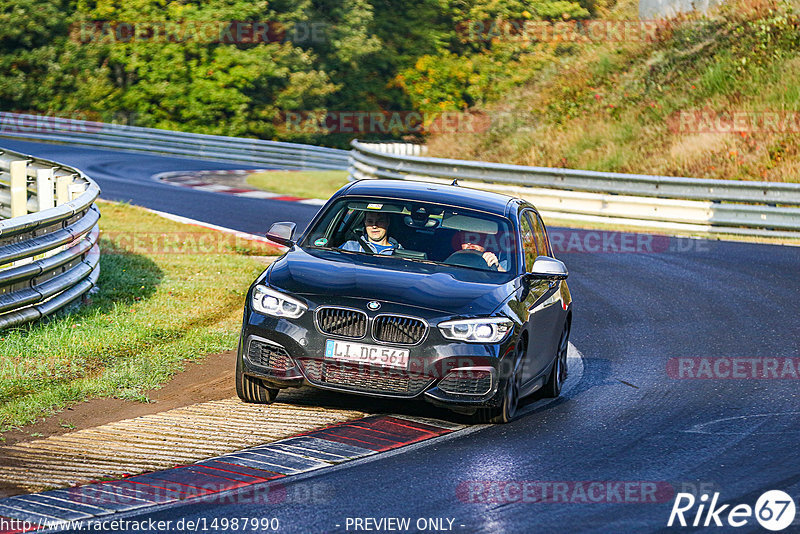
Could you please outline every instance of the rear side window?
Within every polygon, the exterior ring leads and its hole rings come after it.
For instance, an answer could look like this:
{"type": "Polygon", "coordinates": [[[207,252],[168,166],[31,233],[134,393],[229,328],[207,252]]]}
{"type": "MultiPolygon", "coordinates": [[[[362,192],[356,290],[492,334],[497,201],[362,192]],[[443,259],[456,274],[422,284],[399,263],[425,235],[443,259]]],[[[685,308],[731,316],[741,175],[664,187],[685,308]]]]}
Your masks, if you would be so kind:
{"type": "Polygon", "coordinates": [[[534,231],[526,213],[521,218],[521,235],[525,259],[525,268],[526,272],[531,272],[533,269],[533,264],[538,254],[534,231]]]}
{"type": "Polygon", "coordinates": [[[544,224],[538,214],[532,211],[527,211],[526,215],[530,220],[533,230],[536,242],[536,246],[538,255],[547,256],[551,256],[549,243],[544,224]]]}

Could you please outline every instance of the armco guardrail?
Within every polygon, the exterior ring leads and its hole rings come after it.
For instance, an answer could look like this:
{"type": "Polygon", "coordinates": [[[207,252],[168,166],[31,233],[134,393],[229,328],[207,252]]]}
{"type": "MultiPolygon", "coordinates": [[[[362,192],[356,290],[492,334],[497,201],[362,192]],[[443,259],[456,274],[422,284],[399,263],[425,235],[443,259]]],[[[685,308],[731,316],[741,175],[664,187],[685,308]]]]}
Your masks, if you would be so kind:
{"type": "Polygon", "coordinates": [[[714,234],[718,233],[775,237],[800,238],[800,184],[736,181],[625,174],[523,166],[426,157],[411,154],[418,150],[395,143],[365,143],[354,141],[351,156],[351,176],[358,178],[418,179],[451,183],[456,177],[463,186],[495,190],[528,199],[547,217],[564,220],[578,220],[662,228],[714,234]]]}
{"type": "Polygon", "coordinates": [[[347,169],[349,151],[302,144],[200,134],[43,116],[0,112],[0,136],[20,139],[54,141],[82,146],[154,153],[197,159],[225,162],[236,162],[267,166],[274,168],[347,169]]]}
{"type": "Polygon", "coordinates": [[[544,168],[425,157],[425,147],[403,143],[362,143],[354,140],[352,151],[289,143],[197,134],[58,118],[0,112],[0,136],[61,142],[92,147],[155,153],[228,162],[242,162],[274,168],[347,169],[349,164],[354,178],[375,178],[418,179],[450,182],[457,177],[462,185],[496,190],[531,199],[546,217],[683,230],[694,232],[800,238],[800,184],[752,182],[609,173],[553,168],[544,168]]]}
{"type": "Polygon", "coordinates": [[[53,313],[87,293],[96,283],[99,273],[98,222],[100,214],[94,203],[100,192],[99,187],[79,170],[45,160],[6,150],[0,149],[0,329],[35,320],[53,313]]]}

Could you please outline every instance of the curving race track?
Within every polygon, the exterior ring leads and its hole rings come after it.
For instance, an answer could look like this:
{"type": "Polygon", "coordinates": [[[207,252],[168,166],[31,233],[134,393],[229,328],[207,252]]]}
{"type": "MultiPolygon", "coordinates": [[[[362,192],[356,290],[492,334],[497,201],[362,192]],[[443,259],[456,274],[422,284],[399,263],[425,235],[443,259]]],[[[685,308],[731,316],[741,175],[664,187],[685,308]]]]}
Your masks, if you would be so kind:
{"type": "Polygon", "coordinates": [[[242,198],[177,187],[151,179],[153,175],[163,172],[189,170],[217,170],[263,168],[249,165],[233,165],[209,161],[147,155],[139,153],[73,147],[63,145],[36,143],[6,139],[0,139],[0,146],[31,155],[48,154],[51,160],[74,165],[96,180],[102,190],[102,199],[128,202],[153,209],[199,220],[224,227],[263,235],[272,223],[281,220],[293,220],[304,225],[313,217],[319,207],[277,201],[242,198]]]}
{"type": "MultiPolygon", "coordinates": [[[[309,495],[268,505],[235,501],[174,505],[129,518],[279,518],[279,532],[357,532],[376,523],[355,523],[354,518],[410,518],[410,532],[416,532],[419,518],[446,518],[436,531],[475,532],[646,532],[666,530],[676,492],[719,494],[719,504],[751,504],[766,490],[780,490],[800,498],[800,384],[789,370],[800,371],[800,248],[697,240],[672,240],[658,251],[577,253],[559,254],[571,270],[570,285],[576,305],[572,341],[583,354],[583,373],[565,397],[552,404],[530,406],[523,417],[509,425],[480,427],[322,471],[286,479],[287,495],[309,495]],[[742,369],[777,361],[776,378],[752,379],[742,369]],[[559,490],[554,502],[543,502],[520,489],[559,490]],[[712,378],[691,379],[684,376],[708,364],[712,378]]],[[[2,140],[2,146],[79,166],[102,186],[104,198],[121,200],[243,231],[262,232],[275,220],[295,220],[303,226],[317,208],[276,201],[245,199],[154,183],[149,176],[164,171],[232,167],[214,163],[2,140]]],[[[742,532],[764,531],[752,518],[742,532]]],[[[800,531],[800,515],[785,532],[800,531]]],[[[693,521],[696,507],[685,517],[693,521]]]]}

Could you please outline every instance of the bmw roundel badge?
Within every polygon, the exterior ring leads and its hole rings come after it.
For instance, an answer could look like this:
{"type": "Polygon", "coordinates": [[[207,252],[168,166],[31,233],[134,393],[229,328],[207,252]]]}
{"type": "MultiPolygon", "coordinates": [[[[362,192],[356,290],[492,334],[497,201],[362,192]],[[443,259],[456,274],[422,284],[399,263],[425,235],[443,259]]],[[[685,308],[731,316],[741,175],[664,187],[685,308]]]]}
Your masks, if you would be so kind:
{"type": "Polygon", "coordinates": [[[370,301],[367,305],[367,306],[369,309],[374,311],[380,309],[381,305],[379,302],[375,301],[370,301]]]}

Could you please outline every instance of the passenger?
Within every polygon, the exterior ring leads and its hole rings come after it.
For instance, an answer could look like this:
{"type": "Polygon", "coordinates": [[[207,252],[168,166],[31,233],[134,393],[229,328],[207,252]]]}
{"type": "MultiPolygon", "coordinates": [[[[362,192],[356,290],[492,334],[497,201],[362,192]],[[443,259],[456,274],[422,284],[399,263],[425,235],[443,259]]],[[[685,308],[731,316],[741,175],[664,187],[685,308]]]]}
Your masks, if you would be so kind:
{"type": "Polygon", "coordinates": [[[402,246],[395,239],[388,236],[389,219],[387,213],[377,212],[366,212],[364,220],[366,239],[362,238],[355,240],[349,240],[339,247],[343,250],[359,252],[370,252],[381,255],[392,255],[396,249],[402,249],[402,246]],[[366,246],[370,250],[365,250],[366,246]]]}

